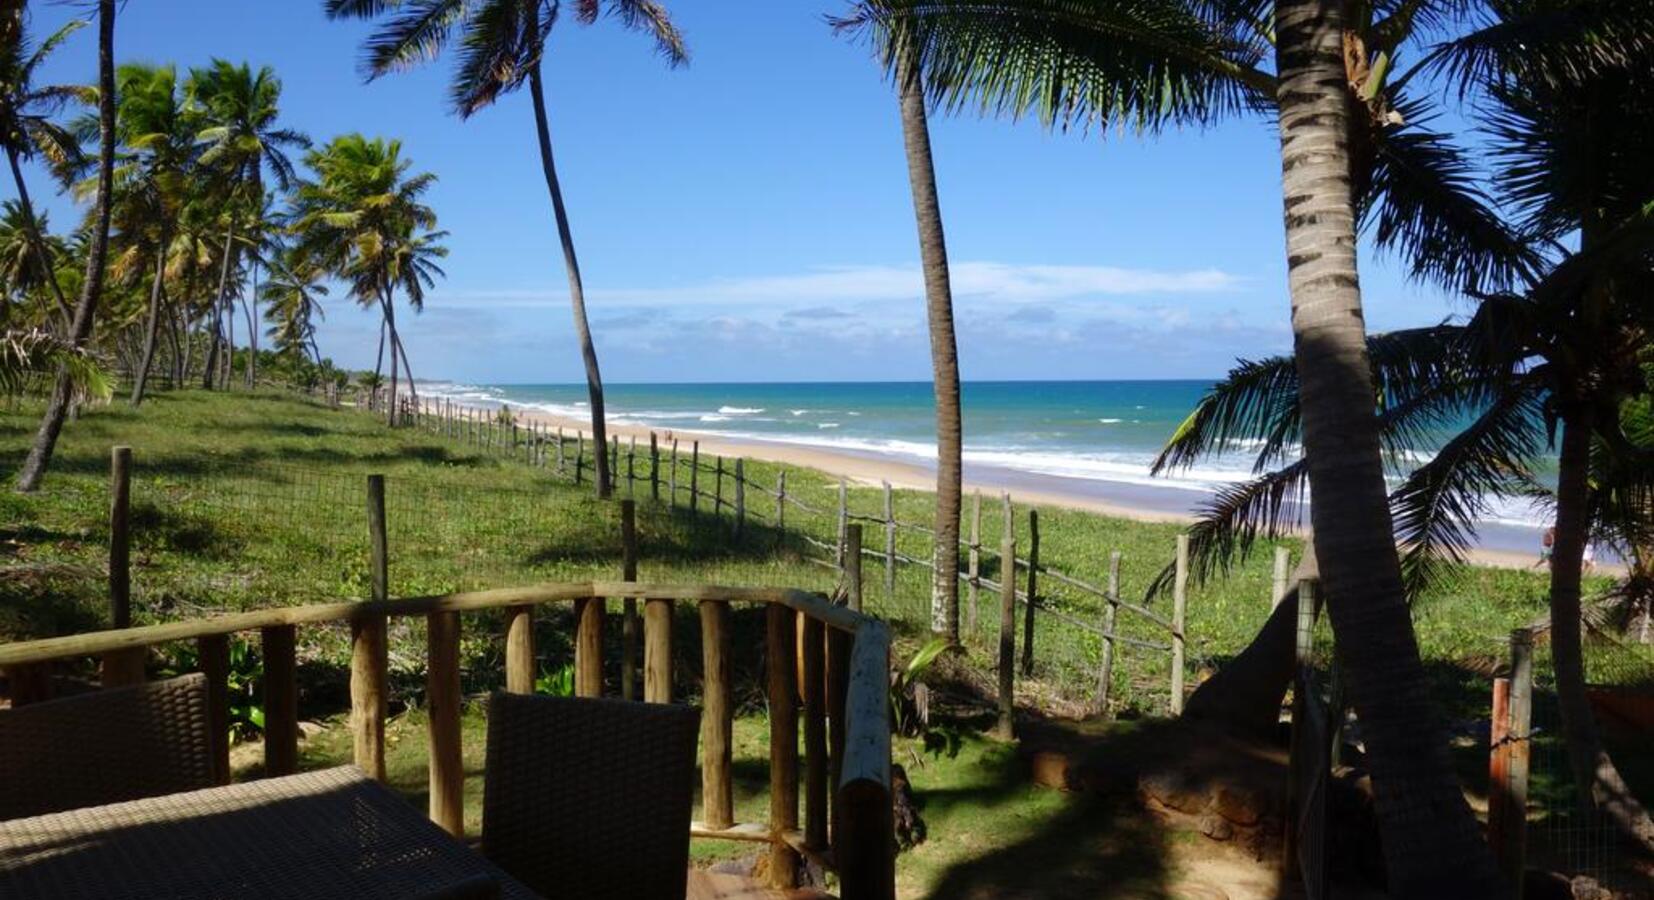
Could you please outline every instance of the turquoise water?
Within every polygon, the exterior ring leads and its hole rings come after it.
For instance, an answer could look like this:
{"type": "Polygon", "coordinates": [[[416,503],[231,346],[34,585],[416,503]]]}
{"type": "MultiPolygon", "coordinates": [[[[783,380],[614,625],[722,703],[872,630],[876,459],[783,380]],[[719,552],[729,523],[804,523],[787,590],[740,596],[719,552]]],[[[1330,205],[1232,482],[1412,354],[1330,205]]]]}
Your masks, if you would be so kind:
{"type": "MultiPolygon", "coordinates": [[[[1169,477],[1150,477],[1148,465],[1210,384],[1192,379],[1140,381],[972,382],[963,387],[966,478],[1068,493],[1157,510],[1191,512],[1223,486],[1249,476],[1252,460],[1243,448],[1169,477]]],[[[608,415],[616,423],[808,446],[923,465],[935,464],[934,410],[930,384],[924,382],[856,383],[617,384],[607,386],[608,415]]],[[[574,418],[587,417],[584,385],[510,385],[431,383],[424,392],[480,405],[507,404],[574,418]]],[[[1488,521],[1521,527],[1537,524],[1537,513],[1518,504],[1502,504],[1489,509],[1488,521]]]]}

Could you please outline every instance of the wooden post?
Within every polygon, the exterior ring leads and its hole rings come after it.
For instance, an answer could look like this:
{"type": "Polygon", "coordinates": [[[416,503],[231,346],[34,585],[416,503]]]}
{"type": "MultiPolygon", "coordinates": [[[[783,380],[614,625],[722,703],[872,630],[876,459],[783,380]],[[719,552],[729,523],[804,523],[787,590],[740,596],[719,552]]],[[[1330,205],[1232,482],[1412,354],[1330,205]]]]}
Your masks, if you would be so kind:
{"type": "Polygon", "coordinates": [[[427,616],[428,660],[427,702],[429,718],[429,818],[453,836],[464,838],[463,795],[464,771],[461,741],[461,691],[459,657],[460,623],[457,611],[434,612],[427,616]]]}
{"type": "Polygon", "coordinates": [[[698,511],[698,501],[699,497],[698,482],[699,462],[698,440],[692,442],[690,466],[690,508],[692,513],[698,511]]]}
{"type": "Polygon", "coordinates": [[[819,620],[805,615],[803,619],[802,661],[804,709],[805,844],[815,850],[826,849],[828,837],[828,772],[825,709],[825,625],[819,620]]]}
{"type": "Polygon", "coordinates": [[[1030,508],[1029,515],[1030,535],[1022,653],[1022,673],[1025,677],[1032,676],[1034,668],[1034,633],[1037,602],[1037,582],[1040,532],[1038,510],[1030,508]]]}
{"type": "Polygon", "coordinates": [[[776,532],[776,542],[778,548],[784,544],[785,536],[786,472],[784,468],[778,468],[776,487],[776,499],[774,524],[776,532]]]}
{"type": "MultiPolygon", "coordinates": [[[[841,478],[838,485],[838,501],[836,534],[840,555],[838,562],[842,570],[846,563],[844,552],[849,524],[848,516],[847,483],[845,479],[841,478]]],[[[857,566],[860,567],[859,554],[857,560],[857,566]]]]}
{"type": "Polygon", "coordinates": [[[537,664],[533,626],[533,608],[530,604],[508,606],[505,611],[506,620],[505,661],[506,690],[511,693],[534,694],[537,664]]]}
{"type": "Polygon", "coordinates": [[[1309,747],[1301,731],[1307,723],[1306,701],[1302,695],[1302,675],[1312,662],[1314,628],[1319,584],[1317,579],[1302,579],[1299,583],[1293,674],[1292,731],[1287,772],[1286,824],[1283,833],[1282,863],[1287,876],[1292,877],[1298,872],[1297,851],[1301,839],[1298,833],[1299,809],[1306,785],[1302,783],[1307,763],[1303,756],[1309,747]]]}
{"type": "Polygon", "coordinates": [[[852,635],[835,628],[828,628],[827,633],[826,703],[830,726],[828,755],[829,763],[828,772],[831,800],[829,835],[836,856],[843,831],[843,812],[836,789],[840,782],[847,739],[846,706],[852,635]]]}
{"type": "Polygon", "coordinates": [[[660,480],[659,476],[660,458],[657,435],[652,430],[649,434],[650,473],[651,500],[658,503],[660,497],[660,480]]]}
{"type": "Polygon", "coordinates": [[[852,652],[850,682],[847,698],[848,718],[857,729],[848,736],[838,795],[844,828],[835,851],[842,897],[872,900],[891,900],[894,896],[894,846],[891,789],[891,743],[888,722],[889,635],[882,623],[871,622],[858,629],[852,652]]]}
{"type": "Polygon", "coordinates": [[[197,638],[197,652],[200,669],[207,679],[207,714],[208,732],[207,739],[212,766],[213,782],[216,786],[229,784],[231,773],[229,759],[229,709],[228,686],[229,664],[229,635],[217,634],[197,638]]]}
{"type": "Polygon", "coordinates": [[[1274,551],[1272,581],[1271,606],[1272,610],[1279,606],[1287,591],[1289,583],[1290,557],[1290,551],[1285,547],[1277,546],[1274,551]]]}
{"type": "Polygon", "coordinates": [[[781,890],[795,887],[798,856],[784,837],[798,826],[798,720],[795,660],[795,612],[782,604],[768,604],[767,609],[767,679],[770,729],[770,807],[769,826],[771,830],[770,885],[781,890]]]}
{"type": "Polygon", "coordinates": [[[975,635],[979,628],[979,610],[981,543],[981,494],[979,489],[973,493],[967,564],[967,577],[968,599],[967,613],[968,617],[967,631],[975,635]]]}
{"type": "Polygon", "coordinates": [[[388,618],[382,614],[362,617],[352,620],[352,649],[350,675],[351,719],[354,763],[370,777],[381,781],[385,780],[385,721],[388,709],[388,618]]]}
{"type": "Polygon", "coordinates": [[[862,548],[863,544],[862,526],[858,523],[848,524],[845,530],[841,551],[843,558],[843,577],[848,593],[848,605],[853,611],[861,612],[863,608],[862,548]]]}
{"type": "Polygon", "coordinates": [[[109,588],[111,604],[111,622],[114,629],[131,627],[130,564],[130,533],[129,529],[131,448],[127,446],[115,446],[111,453],[111,488],[109,556],[109,588]]]}
{"type": "Polygon", "coordinates": [[[1015,534],[1012,504],[1008,492],[1004,497],[1004,518],[1000,556],[1000,631],[998,657],[998,719],[996,733],[1002,740],[1010,740],[1014,735],[1014,661],[1016,577],[1015,572],[1015,534]]]}
{"type": "Polygon", "coordinates": [[[733,718],[731,641],[728,604],[720,601],[702,601],[699,606],[702,629],[703,672],[702,763],[703,822],[709,829],[723,829],[733,825],[732,741],[733,718]]]}
{"type": "MultiPolygon", "coordinates": [[[[637,698],[636,687],[639,629],[637,602],[634,597],[624,597],[623,604],[621,678],[621,699],[633,700],[637,698]]],[[[633,582],[637,580],[638,553],[635,520],[635,501],[629,498],[620,501],[622,548],[622,581],[633,582]]]]}
{"type": "Polygon", "coordinates": [[[370,576],[373,601],[384,601],[388,599],[388,545],[385,503],[385,479],[383,474],[367,475],[367,507],[370,536],[370,576]]]}
{"type": "Polygon", "coordinates": [[[1184,706],[1185,624],[1189,570],[1189,537],[1187,533],[1181,533],[1177,536],[1171,637],[1170,714],[1175,717],[1181,714],[1184,706]]]}
{"type": "Polygon", "coordinates": [[[715,460],[715,480],[712,511],[714,516],[721,515],[723,506],[723,483],[724,475],[723,458],[719,455],[715,460]]]}
{"type": "Polygon", "coordinates": [[[576,430],[576,441],[574,471],[574,481],[577,486],[582,483],[584,459],[584,441],[583,432],[576,430]]]}
{"type": "Polygon", "coordinates": [[[669,485],[669,506],[675,508],[678,491],[677,483],[678,469],[678,439],[672,438],[668,475],[669,485]]]}
{"type": "Polygon", "coordinates": [[[635,486],[636,482],[635,473],[636,436],[631,434],[626,453],[626,463],[627,493],[629,498],[635,496],[635,486]]]}
{"type": "Polygon", "coordinates": [[[579,697],[601,697],[603,688],[603,653],[602,642],[606,609],[606,599],[599,597],[577,599],[574,604],[576,624],[575,661],[575,694],[579,697]]]}
{"type": "Polygon", "coordinates": [[[261,637],[263,662],[264,736],[265,777],[275,777],[293,774],[297,767],[297,744],[298,740],[295,629],[291,624],[262,628],[261,637]]]}
{"type": "Polygon", "coordinates": [[[737,457],[734,464],[735,513],[735,534],[739,537],[744,532],[745,514],[745,497],[744,458],[737,457]]]}
{"type": "Polygon", "coordinates": [[[672,703],[672,627],[674,615],[674,604],[673,600],[652,598],[645,601],[643,613],[644,645],[644,701],[654,703],[672,703]]]}
{"type": "Polygon", "coordinates": [[[1509,870],[1507,826],[1509,821],[1509,762],[1510,754],[1509,731],[1509,677],[1500,676],[1493,678],[1490,721],[1487,829],[1487,840],[1496,855],[1501,872],[1509,870]]]}
{"type": "Polygon", "coordinates": [[[610,439],[609,454],[609,486],[612,492],[617,489],[620,470],[620,448],[619,435],[612,435],[610,439]]]}
{"type": "Polygon", "coordinates": [[[555,455],[556,469],[559,474],[564,472],[566,467],[565,460],[564,437],[562,426],[558,426],[556,430],[556,442],[555,455]]]}
{"type": "Polygon", "coordinates": [[[883,485],[885,542],[884,563],[884,588],[887,596],[894,596],[895,586],[896,524],[894,512],[892,487],[887,480],[883,485]]]}
{"type": "Polygon", "coordinates": [[[1529,792],[1533,663],[1532,658],[1532,633],[1525,629],[1516,629],[1511,636],[1512,666],[1508,704],[1507,741],[1509,745],[1507,772],[1507,803],[1503,847],[1497,848],[1506,867],[1507,882],[1516,886],[1516,898],[1520,900],[1527,845],[1526,809],[1529,792]]]}
{"type": "Polygon", "coordinates": [[[1097,714],[1107,714],[1116,647],[1115,632],[1120,587],[1119,576],[1121,552],[1116,550],[1110,553],[1108,570],[1107,593],[1104,606],[1102,644],[1102,652],[1099,670],[1096,707],[1097,714]]]}

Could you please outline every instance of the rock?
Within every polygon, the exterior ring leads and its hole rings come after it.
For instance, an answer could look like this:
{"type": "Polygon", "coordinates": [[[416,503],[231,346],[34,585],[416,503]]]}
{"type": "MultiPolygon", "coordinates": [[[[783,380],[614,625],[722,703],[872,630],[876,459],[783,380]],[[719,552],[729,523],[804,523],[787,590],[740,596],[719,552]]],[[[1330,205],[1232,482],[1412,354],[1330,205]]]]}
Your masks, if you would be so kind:
{"type": "Polygon", "coordinates": [[[1191,814],[1205,811],[1209,801],[1207,793],[1197,786],[1189,784],[1181,774],[1176,772],[1157,772],[1144,774],[1138,781],[1139,793],[1147,799],[1151,799],[1168,808],[1191,814]]]}
{"type": "Polygon", "coordinates": [[[1212,803],[1214,811],[1228,821],[1239,825],[1248,826],[1256,824],[1261,818],[1272,810],[1272,801],[1256,788],[1248,785],[1224,784],[1218,787],[1213,796],[1212,803]]]}
{"type": "Polygon", "coordinates": [[[1613,900],[1613,894],[1588,876],[1580,875],[1573,878],[1570,883],[1572,900],[1613,900]]]}
{"type": "Polygon", "coordinates": [[[1043,787],[1066,791],[1070,789],[1069,774],[1069,756],[1059,751],[1041,750],[1033,753],[1030,760],[1031,778],[1035,784],[1043,787]]]}
{"type": "Polygon", "coordinates": [[[1202,816],[1198,824],[1199,831],[1207,837],[1217,841],[1228,841],[1234,837],[1234,827],[1227,818],[1213,812],[1209,812],[1202,816]]]}

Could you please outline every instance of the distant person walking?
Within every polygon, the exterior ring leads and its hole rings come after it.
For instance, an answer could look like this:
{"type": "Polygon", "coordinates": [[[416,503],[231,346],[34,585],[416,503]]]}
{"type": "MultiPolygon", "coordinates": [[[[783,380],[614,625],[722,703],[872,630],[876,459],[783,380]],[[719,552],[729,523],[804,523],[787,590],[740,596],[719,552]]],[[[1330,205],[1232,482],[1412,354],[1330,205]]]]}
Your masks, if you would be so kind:
{"type": "Polygon", "coordinates": [[[1553,555],[1556,536],[1556,527],[1552,525],[1546,529],[1541,538],[1541,547],[1538,561],[1531,568],[1535,569],[1546,566],[1550,563],[1553,555]]]}

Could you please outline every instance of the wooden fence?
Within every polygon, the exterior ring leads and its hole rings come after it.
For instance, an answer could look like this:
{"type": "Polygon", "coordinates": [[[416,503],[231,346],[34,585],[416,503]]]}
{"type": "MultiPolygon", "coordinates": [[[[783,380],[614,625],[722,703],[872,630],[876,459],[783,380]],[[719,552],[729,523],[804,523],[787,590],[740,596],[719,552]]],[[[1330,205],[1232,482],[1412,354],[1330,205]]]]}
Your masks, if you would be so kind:
{"type": "MultiPolygon", "coordinates": [[[[838,872],[844,897],[892,898],[894,885],[888,693],[890,635],[884,624],[853,607],[797,590],[638,583],[634,580],[543,584],[520,588],[394,599],[386,596],[382,505],[375,529],[372,600],[269,609],[0,645],[0,665],[12,686],[33,686],[13,702],[31,702],[50,694],[49,665],[98,657],[106,687],[141,681],[149,647],[193,640],[209,686],[215,766],[220,781],[228,781],[228,680],[230,635],[257,631],[262,646],[265,775],[287,775],[297,768],[296,627],[345,622],[351,627],[350,718],[355,763],[374,778],[384,779],[389,618],[423,617],[426,622],[430,818],[455,835],[463,833],[463,780],[459,654],[462,611],[504,610],[504,674],[507,691],[532,692],[536,667],[532,621],[536,607],[568,601],[575,611],[575,693],[582,697],[603,693],[603,634],[611,627],[611,600],[620,597],[624,632],[638,634],[637,604],[641,603],[642,700],[672,703],[674,605],[697,603],[701,626],[703,808],[690,837],[768,844],[772,885],[792,888],[800,856],[838,872]],[[766,608],[766,692],[770,721],[769,814],[766,822],[745,823],[734,820],[732,760],[734,710],[730,608],[737,603],[766,608]]],[[[630,501],[621,506],[627,576],[634,576],[637,556],[630,501]]],[[[627,641],[621,667],[627,695],[638,668],[636,641],[627,641]]],[[[383,481],[370,481],[370,497],[383,498],[383,481]]]]}

